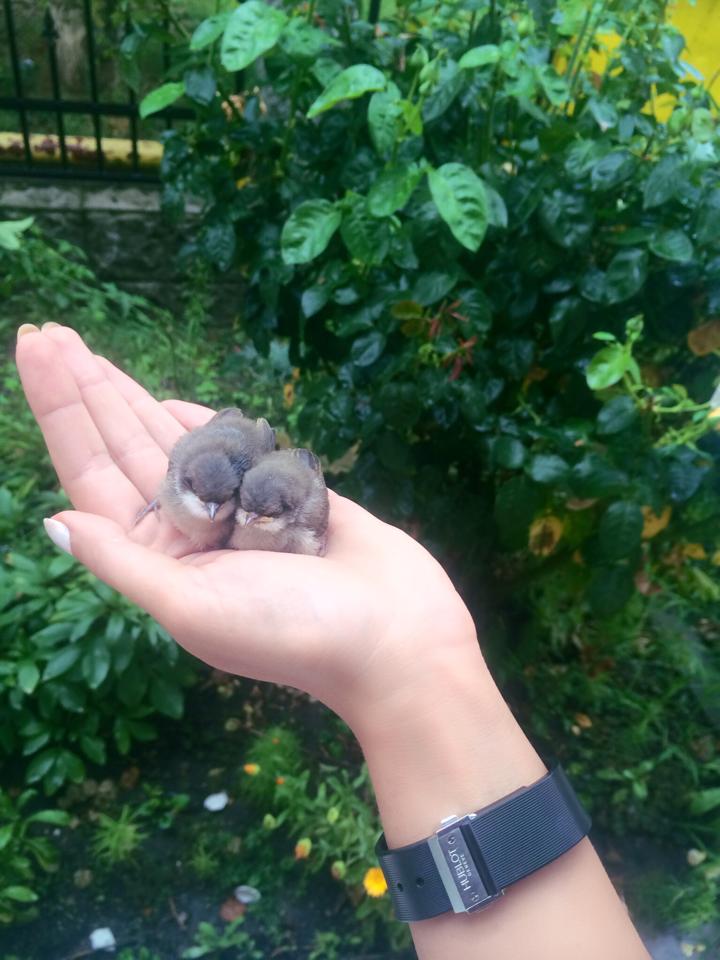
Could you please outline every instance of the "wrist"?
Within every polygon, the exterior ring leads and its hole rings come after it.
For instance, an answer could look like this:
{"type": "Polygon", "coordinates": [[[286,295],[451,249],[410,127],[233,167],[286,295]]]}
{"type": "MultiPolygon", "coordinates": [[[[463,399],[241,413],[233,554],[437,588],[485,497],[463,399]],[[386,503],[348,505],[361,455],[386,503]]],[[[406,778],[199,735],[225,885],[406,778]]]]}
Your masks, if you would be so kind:
{"type": "Polygon", "coordinates": [[[371,710],[354,726],[369,768],[388,845],[399,846],[419,840],[435,831],[442,817],[472,812],[542,777],[547,770],[517,723],[491,677],[476,641],[472,644],[462,645],[451,654],[446,648],[426,660],[414,681],[399,683],[394,696],[384,702],[381,709],[371,710]]]}

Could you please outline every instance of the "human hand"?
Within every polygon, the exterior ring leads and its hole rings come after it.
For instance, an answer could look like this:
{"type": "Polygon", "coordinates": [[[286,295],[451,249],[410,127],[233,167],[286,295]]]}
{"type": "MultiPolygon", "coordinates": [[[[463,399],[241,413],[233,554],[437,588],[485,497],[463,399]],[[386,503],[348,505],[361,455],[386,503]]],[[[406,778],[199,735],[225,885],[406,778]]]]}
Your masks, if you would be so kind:
{"type": "Polygon", "coordinates": [[[329,705],[361,735],[364,726],[415,700],[437,667],[450,661],[477,660],[477,643],[471,617],[441,567],[418,543],[349,500],[331,493],[328,551],[324,558],[275,553],[220,551],[198,553],[161,513],[133,525],[139,510],[154,497],[167,468],[167,455],[179,436],[211,418],[212,410],[179,401],[157,402],[146,390],[103,358],[94,355],[71,328],[50,323],[41,330],[24,328],[18,340],[17,364],[29,404],[41,428],[60,481],[76,509],[58,514],[54,519],[68,528],[70,552],[96,575],[150,613],[186,649],[215,668],[257,679],[279,682],[303,689],[329,705]]]}

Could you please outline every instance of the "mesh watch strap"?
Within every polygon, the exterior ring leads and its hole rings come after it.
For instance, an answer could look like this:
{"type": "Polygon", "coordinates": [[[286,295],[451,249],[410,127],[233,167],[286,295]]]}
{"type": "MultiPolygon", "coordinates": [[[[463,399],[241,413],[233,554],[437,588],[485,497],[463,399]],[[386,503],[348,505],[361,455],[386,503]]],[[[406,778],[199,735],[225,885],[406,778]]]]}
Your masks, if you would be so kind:
{"type": "Polygon", "coordinates": [[[590,830],[590,819],[581,806],[562,768],[558,767],[532,785],[522,788],[472,815],[448,818],[433,837],[393,850],[388,849],[383,834],[378,841],[376,852],[387,881],[397,918],[404,921],[423,920],[449,911],[468,912],[483,907],[502,895],[506,887],[545,866],[576,845],[590,830]]]}

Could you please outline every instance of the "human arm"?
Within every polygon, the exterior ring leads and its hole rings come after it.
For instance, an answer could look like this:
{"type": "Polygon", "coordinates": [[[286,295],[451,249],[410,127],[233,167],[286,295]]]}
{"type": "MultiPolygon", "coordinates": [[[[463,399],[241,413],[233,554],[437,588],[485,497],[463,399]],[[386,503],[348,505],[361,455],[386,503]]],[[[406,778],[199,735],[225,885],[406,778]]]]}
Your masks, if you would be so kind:
{"type": "MultiPolygon", "coordinates": [[[[144,389],[104,360],[93,355],[74,332],[58,325],[19,338],[17,360],[28,401],[39,422],[62,485],[76,508],[53,518],[69,531],[69,550],[94,573],[149,612],[191,653],[222,670],[305,689],[344,718],[356,734],[367,759],[388,841],[392,847],[426,837],[446,814],[470,812],[540,777],[546,769],[509,712],[484,663],[470,616],[439,564],[414,540],[343,498],[332,495],[328,550],[325,558],[223,551],[198,554],[161,514],[133,527],[138,510],[153,497],[165,472],[169,450],[184,431],[205,421],[212,412],[179,402],[157,403],[144,389]]],[[[467,958],[639,959],[648,956],[587,839],[553,864],[512,887],[504,899],[474,916],[446,916],[412,925],[420,960],[444,960],[460,951],[467,958]]]]}

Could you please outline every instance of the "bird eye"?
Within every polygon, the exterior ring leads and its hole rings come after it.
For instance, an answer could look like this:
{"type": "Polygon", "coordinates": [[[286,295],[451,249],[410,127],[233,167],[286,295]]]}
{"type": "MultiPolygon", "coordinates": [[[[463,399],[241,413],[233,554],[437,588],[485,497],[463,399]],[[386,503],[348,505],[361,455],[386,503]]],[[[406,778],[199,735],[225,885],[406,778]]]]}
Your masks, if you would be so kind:
{"type": "Polygon", "coordinates": [[[186,476],[182,478],[183,485],[189,489],[189,490],[193,491],[193,485],[192,480],[190,477],[186,476]]]}

